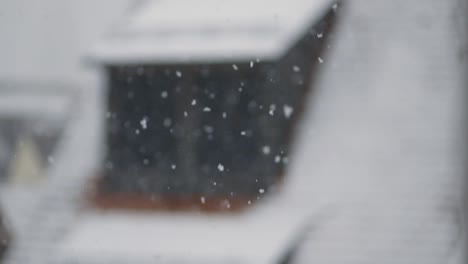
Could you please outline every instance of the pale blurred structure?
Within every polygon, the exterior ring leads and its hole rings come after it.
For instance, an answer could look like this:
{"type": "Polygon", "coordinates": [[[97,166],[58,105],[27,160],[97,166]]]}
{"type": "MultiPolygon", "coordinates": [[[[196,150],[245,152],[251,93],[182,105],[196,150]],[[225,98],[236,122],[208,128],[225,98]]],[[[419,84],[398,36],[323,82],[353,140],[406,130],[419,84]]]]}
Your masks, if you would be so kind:
{"type": "Polygon", "coordinates": [[[312,90],[313,78],[323,56],[336,14],[333,1],[323,0],[310,2],[301,0],[289,1],[287,5],[280,1],[228,2],[220,4],[215,1],[207,0],[195,3],[184,1],[152,1],[146,2],[121,18],[92,51],[92,58],[104,72],[106,100],[105,145],[105,160],[100,173],[96,203],[107,206],[124,206],[189,207],[199,207],[224,210],[245,207],[255,202],[272,188],[287,180],[285,169],[290,153],[290,142],[294,140],[294,127],[300,116],[305,96],[312,90]],[[201,205],[200,196],[205,200],[201,205]]]}
{"type": "MultiPolygon", "coordinates": [[[[337,7],[341,13],[334,36],[320,69],[320,75],[304,113],[290,165],[289,178],[280,194],[294,202],[294,210],[315,212],[318,216],[326,210],[326,218],[311,218],[309,231],[303,231],[304,239],[291,263],[466,263],[464,257],[466,220],[463,216],[466,135],[465,124],[467,79],[466,74],[466,3],[458,0],[436,1],[376,1],[354,0],[337,7]]],[[[77,230],[94,230],[88,224],[94,221],[82,211],[84,187],[101,159],[96,150],[102,140],[103,98],[98,89],[101,85],[91,69],[85,70],[80,61],[86,50],[133,1],[66,1],[51,0],[34,3],[24,0],[9,0],[1,3],[0,32],[4,37],[0,43],[0,75],[12,79],[68,79],[82,87],[82,103],[64,133],[64,140],[43,184],[32,193],[2,192],[0,198],[16,242],[6,256],[5,263],[61,263],[55,253],[67,246],[84,246],[70,234],[77,230]]],[[[250,246],[252,255],[262,250],[261,246],[250,246]]],[[[281,219],[275,218],[270,227],[272,232],[281,219]]],[[[124,248],[137,251],[146,249],[132,245],[124,248]]]]}

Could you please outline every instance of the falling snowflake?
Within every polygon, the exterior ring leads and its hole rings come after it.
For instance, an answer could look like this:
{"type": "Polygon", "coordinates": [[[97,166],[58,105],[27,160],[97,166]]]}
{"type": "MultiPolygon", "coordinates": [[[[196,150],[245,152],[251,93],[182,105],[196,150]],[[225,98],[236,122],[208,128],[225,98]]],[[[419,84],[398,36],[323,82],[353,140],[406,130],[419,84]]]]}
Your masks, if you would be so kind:
{"type": "Polygon", "coordinates": [[[206,125],[205,127],[204,125],[204,131],[209,134],[213,133],[214,132],[214,128],[211,126],[206,125]]]}
{"type": "Polygon", "coordinates": [[[269,113],[272,117],[273,116],[276,109],[276,105],[275,104],[271,104],[269,108],[269,113]]]}
{"type": "Polygon", "coordinates": [[[196,105],[197,103],[196,99],[193,99],[191,103],[192,106],[196,105]]]}
{"type": "Polygon", "coordinates": [[[264,194],[265,193],[265,189],[261,188],[258,190],[260,194],[264,194]]]}
{"type": "Polygon", "coordinates": [[[320,57],[317,58],[317,59],[319,63],[323,63],[323,59],[320,57]]]}
{"type": "Polygon", "coordinates": [[[263,146],[262,149],[263,154],[267,155],[270,154],[271,150],[269,146],[263,146]]]}
{"type": "Polygon", "coordinates": [[[205,112],[211,112],[211,108],[209,107],[204,107],[203,110],[205,112]]]}
{"type": "Polygon", "coordinates": [[[180,71],[176,71],[176,75],[178,78],[182,77],[182,73],[180,71]]]}
{"type": "Polygon", "coordinates": [[[167,119],[164,119],[163,124],[165,128],[166,126],[166,128],[171,126],[172,122],[173,121],[169,118],[165,118],[167,119]]]}
{"type": "Polygon", "coordinates": [[[232,67],[236,72],[238,70],[238,66],[235,64],[233,64],[232,67]]]}
{"type": "Polygon", "coordinates": [[[163,91],[161,94],[161,96],[164,100],[165,99],[168,97],[168,92],[167,91],[163,91]]]}
{"type": "Polygon", "coordinates": [[[140,124],[142,128],[143,129],[147,129],[147,122],[148,122],[146,117],[144,117],[140,122],[140,124]]]}
{"type": "Polygon", "coordinates": [[[172,164],[171,167],[172,170],[175,170],[176,168],[176,164],[172,164]]]}
{"type": "Polygon", "coordinates": [[[278,155],[276,155],[274,159],[275,163],[279,163],[281,161],[281,157],[278,155]]]}
{"type": "Polygon", "coordinates": [[[323,37],[323,33],[317,33],[317,38],[319,38],[319,39],[323,37]]]}
{"type": "Polygon", "coordinates": [[[224,167],[220,162],[220,165],[219,163],[217,167],[220,172],[223,172],[224,171],[224,167]]]}
{"type": "Polygon", "coordinates": [[[230,209],[231,206],[229,200],[228,201],[227,199],[223,201],[223,206],[228,209],[230,209]]]}
{"type": "Polygon", "coordinates": [[[293,66],[293,71],[295,72],[299,72],[300,71],[300,67],[296,65],[293,66]]]}
{"type": "Polygon", "coordinates": [[[284,115],[287,119],[289,119],[293,113],[294,110],[293,107],[292,107],[288,105],[284,105],[283,107],[283,111],[284,115]]]}

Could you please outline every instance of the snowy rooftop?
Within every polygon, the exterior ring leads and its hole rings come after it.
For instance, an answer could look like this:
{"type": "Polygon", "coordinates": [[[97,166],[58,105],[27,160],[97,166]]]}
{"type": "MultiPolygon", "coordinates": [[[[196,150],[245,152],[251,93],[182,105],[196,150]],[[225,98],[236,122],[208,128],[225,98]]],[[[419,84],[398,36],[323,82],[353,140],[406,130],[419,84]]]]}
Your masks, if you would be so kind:
{"type": "MultiPolygon", "coordinates": [[[[308,233],[293,263],[348,263],[352,264],[395,263],[466,263],[462,252],[466,247],[461,234],[466,231],[465,222],[457,214],[463,211],[461,186],[464,178],[465,158],[461,153],[465,145],[466,134],[464,128],[466,97],[466,60],[460,60],[461,49],[460,32],[454,22],[466,18],[465,9],[460,8],[460,1],[428,0],[426,6],[417,1],[380,1],[356,0],[343,7],[333,42],[321,67],[321,73],[299,129],[296,154],[291,159],[291,168],[282,193],[295,198],[295,208],[314,209],[333,204],[337,214],[320,222],[312,232],[308,233]]],[[[15,242],[5,263],[52,263],[63,248],[77,249],[66,256],[78,256],[84,242],[98,234],[89,234],[109,217],[114,217],[114,223],[105,229],[124,226],[118,234],[135,230],[126,225],[128,218],[145,225],[154,218],[143,219],[137,215],[88,214],[81,211],[82,190],[98,159],[99,133],[101,106],[97,89],[85,89],[79,114],[71,122],[60,153],[50,171],[47,184],[38,189],[40,195],[34,196],[29,192],[8,194],[0,191],[6,217],[11,214],[15,242]]],[[[137,247],[131,250],[142,252],[149,247],[137,247]]],[[[103,16],[111,15],[108,9],[102,9],[103,16]]],[[[151,263],[160,262],[160,257],[155,255],[151,263]]],[[[281,223],[282,219],[273,219],[269,224],[281,223]]],[[[122,238],[117,238],[115,244],[121,247],[122,238]]],[[[158,226],[152,226],[150,232],[158,231],[158,226]]],[[[142,263],[135,259],[131,259],[130,263],[142,263]]],[[[84,263],[74,258],[73,263],[84,263]]],[[[314,217],[310,224],[317,224],[314,217]]],[[[82,258],[94,258],[83,254],[82,258]]],[[[251,247],[252,252],[259,247],[251,247]]]]}
{"type": "Polygon", "coordinates": [[[65,115],[69,113],[76,100],[78,93],[76,86],[68,83],[63,83],[51,81],[47,82],[42,81],[28,82],[13,80],[0,80],[0,118],[24,118],[29,119],[34,118],[38,118],[42,120],[47,119],[54,119],[61,120],[65,118],[65,115]]]}
{"type": "Polygon", "coordinates": [[[221,62],[258,59],[263,60],[274,60],[282,56],[305,32],[314,22],[318,21],[328,8],[332,8],[333,0],[292,0],[288,1],[272,0],[246,0],[230,1],[208,0],[193,1],[181,0],[163,0],[159,1],[148,1],[134,9],[131,13],[119,21],[104,39],[92,50],[91,57],[106,63],[118,62],[129,63],[153,62],[164,63],[204,62],[209,61],[221,62]]]}

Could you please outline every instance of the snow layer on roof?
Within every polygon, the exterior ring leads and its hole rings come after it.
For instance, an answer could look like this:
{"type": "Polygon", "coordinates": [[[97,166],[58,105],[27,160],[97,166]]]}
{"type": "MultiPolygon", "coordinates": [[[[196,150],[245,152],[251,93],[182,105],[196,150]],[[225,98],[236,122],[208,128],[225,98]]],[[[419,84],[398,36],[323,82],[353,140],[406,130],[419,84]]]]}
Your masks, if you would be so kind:
{"type": "Polygon", "coordinates": [[[91,56],[100,61],[107,62],[145,62],[166,63],[235,61],[256,59],[267,60],[275,60],[285,53],[305,32],[309,27],[321,17],[334,1],[330,0],[315,0],[311,1],[301,0],[282,1],[278,0],[242,0],[236,1],[220,0],[201,0],[197,1],[177,0],[162,0],[160,1],[146,1],[117,23],[109,33],[93,50],[91,56]]]}
{"type": "Polygon", "coordinates": [[[129,213],[124,211],[100,212],[90,212],[81,216],[72,230],[65,238],[59,246],[57,259],[59,263],[66,263],[76,261],[83,263],[146,263],[199,263],[253,263],[257,264],[278,263],[299,243],[310,227],[307,223],[316,218],[321,218],[318,207],[315,216],[306,210],[297,210],[288,208],[288,204],[276,199],[266,204],[261,204],[256,208],[237,214],[202,214],[195,212],[170,213],[166,212],[129,213]]]}

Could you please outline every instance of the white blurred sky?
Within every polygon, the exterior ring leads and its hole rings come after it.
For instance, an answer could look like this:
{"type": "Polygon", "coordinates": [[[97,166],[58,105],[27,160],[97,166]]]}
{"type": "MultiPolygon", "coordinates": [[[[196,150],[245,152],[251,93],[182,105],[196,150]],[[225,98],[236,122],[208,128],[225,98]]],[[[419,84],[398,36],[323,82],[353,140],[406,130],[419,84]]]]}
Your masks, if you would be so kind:
{"type": "Polygon", "coordinates": [[[1,0],[0,5],[0,78],[31,80],[79,80],[83,73],[83,62],[81,57],[95,40],[106,30],[113,21],[127,9],[136,0],[1,0]]]}

